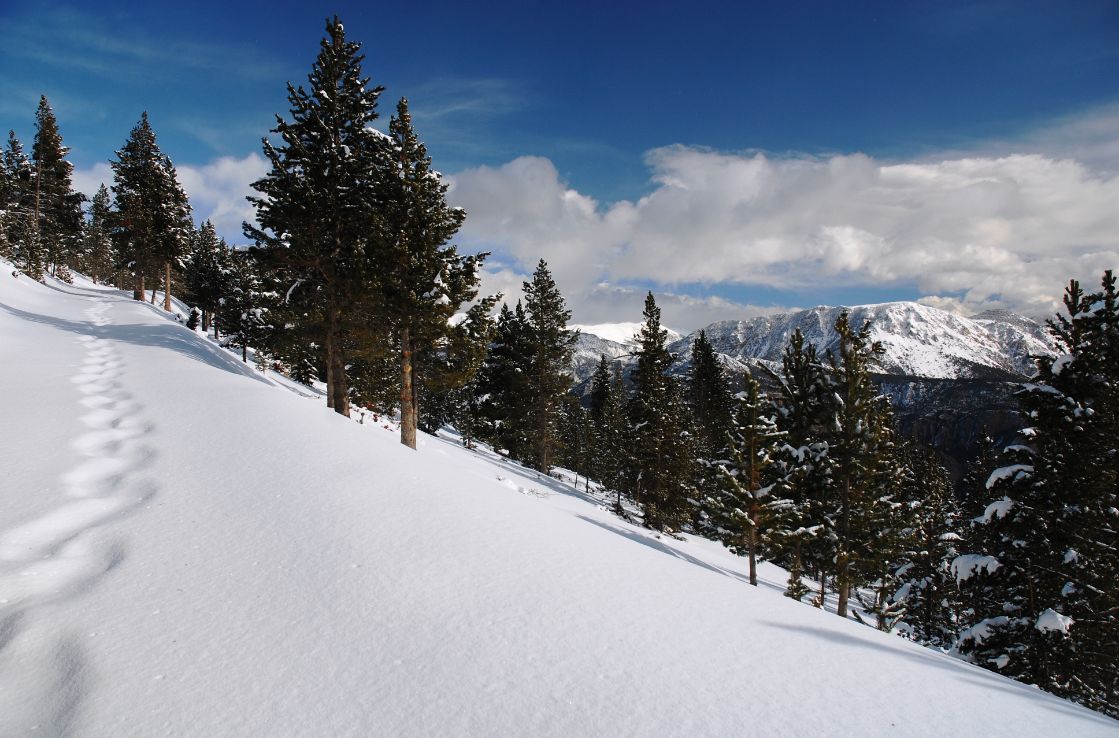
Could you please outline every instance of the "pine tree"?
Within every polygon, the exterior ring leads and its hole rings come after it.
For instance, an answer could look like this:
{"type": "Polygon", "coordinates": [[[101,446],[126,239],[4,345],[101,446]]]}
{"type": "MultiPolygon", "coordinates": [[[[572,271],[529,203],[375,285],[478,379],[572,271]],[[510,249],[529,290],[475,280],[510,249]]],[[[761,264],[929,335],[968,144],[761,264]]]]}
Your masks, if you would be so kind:
{"type": "Polygon", "coordinates": [[[8,252],[15,263],[26,274],[36,280],[42,280],[46,270],[46,256],[42,246],[38,220],[35,208],[35,176],[31,163],[14,131],[10,131],[3,159],[8,200],[5,207],[4,226],[8,252]]]}
{"type": "Polygon", "coordinates": [[[628,454],[627,440],[626,397],[620,369],[612,370],[603,354],[592,380],[589,409],[590,435],[588,442],[591,447],[589,474],[615,496],[613,510],[617,515],[626,516],[622,503],[622,491],[625,484],[626,458],[628,454]]]}
{"type": "Polygon", "coordinates": [[[32,149],[32,163],[35,187],[35,212],[40,234],[52,274],[68,281],[68,264],[80,247],[83,220],[82,203],[86,198],[73,190],[71,180],[73,165],[65,159],[69,149],[63,145],[56,118],[45,96],[41,96],[36,116],[36,132],[32,149]]]}
{"type": "Polygon", "coordinates": [[[236,275],[232,255],[224,240],[218,237],[213,223],[207,220],[200,226],[193,240],[193,247],[187,261],[185,285],[186,297],[191,304],[201,309],[201,327],[204,332],[208,331],[219,309],[222,299],[231,295],[236,275]]]}
{"type": "Polygon", "coordinates": [[[174,165],[159,148],[145,111],[122,148],[116,152],[117,160],[110,163],[114,173],[113,191],[116,203],[116,214],[113,220],[113,234],[114,245],[131,270],[135,279],[134,299],[144,300],[145,278],[153,276],[152,299],[154,303],[156,275],[163,274],[165,291],[164,309],[170,311],[170,287],[172,264],[188,248],[193,232],[189,206],[186,196],[178,182],[174,165]]]}
{"type": "Polygon", "coordinates": [[[530,281],[524,283],[526,316],[531,345],[528,382],[533,418],[533,445],[531,463],[534,468],[546,472],[550,469],[555,448],[558,442],[558,427],[564,399],[571,387],[570,363],[577,334],[566,329],[570,314],[545,262],[541,258],[530,281]]]}
{"type": "Polygon", "coordinates": [[[91,201],[88,221],[84,226],[82,238],[82,258],[81,265],[87,272],[94,282],[109,281],[116,270],[118,259],[111,240],[111,229],[112,207],[110,191],[102,183],[91,201]]]}
{"type": "Polygon", "coordinates": [[[719,487],[721,473],[714,463],[726,446],[727,437],[731,430],[734,418],[733,404],[728,379],[705,333],[702,329],[692,346],[692,359],[686,386],[686,398],[691,412],[696,433],[697,475],[696,485],[702,496],[711,496],[719,487]]]}
{"type": "Polygon", "coordinates": [[[520,301],[512,310],[507,304],[502,306],[496,324],[495,333],[477,380],[481,420],[479,435],[516,460],[524,459],[531,449],[531,398],[529,384],[532,350],[528,321],[520,301]]]}
{"type": "Polygon", "coordinates": [[[229,281],[226,293],[219,298],[216,319],[224,328],[226,345],[242,348],[242,361],[247,362],[249,346],[255,348],[259,356],[266,353],[273,325],[270,319],[270,303],[275,297],[263,284],[259,268],[254,262],[252,254],[246,250],[230,254],[230,265],[227,277],[229,281]]]}
{"type": "Polygon", "coordinates": [[[666,347],[667,332],[660,325],[660,311],[651,292],[646,297],[644,313],[645,322],[640,333],[636,367],[633,374],[634,392],[629,402],[629,411],[632,445],[628,483],[633,497],[642,507],[644,525],[654,529],[668,531],[677,530],[686,520],[689,495],[693,487],[695,460],[687,410],[677,383],[669,374],[672,358],[666,347]]]}
{"type": "Polygon", "coordinates": [[[1064,352],[1061,356],[1038,358],[1038,374],[1023,390],[1020,399],[1029,427],[1022,429],[1020,442],[1007,448],[1001,466],[987,478],[988,504],[978,520],[985,549],[961,557],[952,565],[977,604],[976,623],[961,634],[961,649],[982,665],[1106,712],[1119,716],[1119,587],[1114,576],[1119,567],[1119,329],[1119,300],[1113,273],[1104,273],[1101,292],[1086,295],[1075,280],[1069,284],[1064,301],[1067,314],[1049,322],[1049,330],[1064,352]]]}
{"type": "Polygon", "coordinates": [[[481,267],[488,253],[463,257],[449,242],[460,228],[466,213],[445,203],[448,186],[434,169],[426,148],[415,132],[406,99],[401,98],[389,126],[390,162],[387,175],[382,178],[380,234],[374,255],[379,290],[363,309],[385,319],[399,348],[400,381],[401,443],[415,449],[419,415],[419,388],[424,385],[436,392],[451,390],[469,380],[488,338],[489,324],[482,319],[498,298],[487,298],[484,307],[474,313],[475,328],[470,331],[457,330],[451,319],[465,304],[477,298],[481,267]],[[448,352],[455,347],[465,350],[470,356],[459,362],[448,352]],[[458,373],[441,372],[443,362],[459,366],[458,373]]]}
{"type": "Polygon", "coordinates": [[[369,254],[380,223],[388,147],[382,134],[372,128],[381,87],[371,87],[362,70],[361,45],[346,40],[343,26],[336,17],[326,23],[326,35],[308,77],[308,89],[287,84],[291,121],[276,116],[277,145],[265,138],[262,149],[271,166],[270,172],[251,186],[261,195],[248,198],[255,207],[259,227],[244,223],[244,232],[258,247],[265,269],[282,272],[290,281],[286,294],[299,288],[306,297],[306,319],[321,321],[312,329],[325,349],[329,407],[348,416],[350,399],[345,351],[350,323],[374,316],[351,314],[355,303],[370,292],[369,254]]]}
{"type": "Polygon", "coordinates": [[[777,561],[790,571],[785,595],[799,601],[810,592],[802,580],[805,574],[810,573],[824,578],[832,560],[829,556],[832,538],[825,510],[833,489],[832,480],[833,466],[826,437],[834,399],[830,377],[818,356],[814,344],[806,343],[799,329],[794,332],[783,354],[781,372],[763,368],[780,389],[774,400],[778,430],[783,434],[783,442],[774,452],[774,469],[777,480],[771,499],[765,503],[764,515],[771,521],[763,536],[763,543],[777,561]]]}
{"type": "Polygon", "coordinates": [[[761,391],[758,382],[747,374],[745,378],[745,389],[738,397],[733,423],[726,435],[722,452],[713,465],[718,475],[714,489],[700,499],[703,528],[711,533],[734,553],[748,556],[749,583],[757,587],[757,560],[759,548],[759,533],[764,523],[763,510],[776,481],[771,468],[780,433],[769,400],[761,391]]]}
{"type": "Polygon", "coordinates": [[[888,403],[872,383],[870,373],[883,349],[880,343],[870,341],[870,322],[857,330],[850,324],[845,311],[837,320],[835,328],[839,338],[838,351],[828,355],[834,389],[835,402],[827,440],[834,470],[832,480],[834,490],[826,517],[834,534],[834,565],[838,596],[837,615],[846,618],[848,601],[853,588],[861,582],[880,577],[890,568],[891,547],[878,539],[885,530],[898,530],[897,503],[898,468],[891,462],[894,450],[892,416],[888,403]]]}
{"type": "MultiPolygon", "coordinates": [[[[910,546],[900,567],[896,567],[889,573],[900,586],[890,593],[890,602],[895,608],[882,613],[883,618],[901,618],[909,627],[909,637],[928,646],[946,649],[954,645],[958,631],[959,591],[950,565],[957,556],[962,539],[960,510],[947,472],[930,450],[908,446],[904,449],[905,477],[902,482],[903,522],[911,526],[905,533],[903,540],[910,546]]],[[[890,625],[880,620],[879,627],[890,625]]]]}

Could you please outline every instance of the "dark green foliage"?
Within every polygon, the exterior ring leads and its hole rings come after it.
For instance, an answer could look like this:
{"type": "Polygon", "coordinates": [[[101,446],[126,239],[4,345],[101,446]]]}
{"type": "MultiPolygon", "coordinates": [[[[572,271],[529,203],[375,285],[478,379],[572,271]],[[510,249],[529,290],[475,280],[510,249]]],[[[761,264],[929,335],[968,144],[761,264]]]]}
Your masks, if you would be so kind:
{"type": "Polygon", "coordinates": [[[233,256],[223,239],[219,238],[211,221],[206,221],[196,232],[186,266],[185,299],[202,310],[201,322],[204,330],[208,329],[221,304],[222,300],[230,295],[235,286],[236,277],[233,256]]]}
{"type": "Polygon", "coordinates": [[[153,291],[162,274],[165,265],[176,260],[188,248],[193,235],[189,204],[178,182],[174,166],[159,148],[145,112],[122,148],[116,152],[117,160],[111,163],[114,174],[113,192],[116,204],[116,212],[112,222],[112,237],[115,249],[135,277],[134,296],[143,300],[144,279],[150,279],[153,291]]]}
{"type": "Polygon", "coordinates": [[[513,310],[503,304],[497,320],[495,334],[477,380],[481,421],[480,436],[492,442],[496,448],[519,460],[525,458],[531,447],[531,397],[529,384],[532,350],[530,331],[522,305],[519,301],[513,310]]]}
{"type": "Polygon", "coordinates": [[[565,397],[571,387],[570,361],[577,334],[566,329],[570,314],[545,262],[541,258],[530,281],[524,283],[526,323],[529,344],[528,383],[533,440],[529,462],[536,469],[547,472],[552,464],[553,455],[559,440],[560,416],[565,397]]]}
{"type": "Polygon", "coordinates": [[[624,487],[628,456],[630,451],[627,441],[626,397],[620,370],[611,372],[609,364],[603,354],[592,380],[588,413],[590,426],[588,442],[590,449],[588,464],[588,474],[602,484],[605,489],[615,492],[614,513],[624,515],[621,496],[624,487]]]}
{"type": "Polygon", "coordinates": [[[701,330],[692,347],[692,360],[686,383],[686,397],[695,431],[695,453],[700,462],[697,466],[696,486],[701,497],[708,497],[716,493],[720,486],[720,473],[715,463],[726,446],[733,421],[733,403],[728,380],[705,333],[701,330]]]}
{"type": "Polygon", "coordinates": [[[687,520],[690,507],[688,503],[693,487],[696,463],[687,409],[676,381],[668,374],[672,359],[666,347],[667,334],[660,324],[660,312],[651,292],[647,295],[644,312],[645,322],[640,333],[636,367],[633,375],[634,391],[628,405],[632,446],[630,456],[631,464],[627,474],[627,490],[642,509],[644,525],[654,529],[669,531],[678,530],[687,520]]]}
{"type": "Polygon", "coordinates": [[[261,277],[259,268],[250,252],[240,251],[231,253],[227,293],[220,298],[215,318],[225,332],[225,344],[242,349],[242,359],[248,361],[248,347],[256,350],[259,364],[266,354],[274,327],[271,321],[270,306],[276,299],[275,293],[268,291],[261,277]]]}
{"type": "Polygon", "coordinates": [[[963,632],[960,647],[982,665],[1119,717],[1119,586],[1114,573],[1119,570],[1119,303],[1114,275],[1108,270],[1097,293],[1085,294],[1076,281],[1070,283],[1065,296],[1066,313],[1050,323],[1050,331],[1064,352],[1059,358],[1039,357],[1037,377],[1024,387],[1020,399],[1029,426],[1021,431],[1021,441],[1005,450],[1002,464],[987,480],[988,504],[977,521],[982,530],[973,537],[985,547],[956,561],[976,610],[974,625],[963,632]]]}
{"type": "Polygon", "coordinates": [[[117,281],[119,261],[111,239],[112,202],[109,189],[102,183],[92,199],[89,211],[89,218],[84,227],[82,237],[81,256],[77,266],[84,271],[96,282],[109,282],[120,288],[123,284],[117,281]]]}
{"type": "Polygon", "coordinates": [[[904,469],[900,498],[902,502],[900,522],[903,527],[900,542],[906,544],[902,566],[890,568],[889,578],[901,585],[890,592],[886,602],[876,600],[880,626],[899,616],[909,625],[909,637],[923,644],[946,649],[953,645],[958,632],[959,590],[950,566],[958,554],[961,541],[961,513],[947,472],[931,451],[906,444],[899,448],[904,469]]]}
{"type": "Polygon", "coordinates": [[[82,206],[85,196],[72,190],[71,178],[73,166],[66,158],[69,149],[63,145],[56,118],[45,96],[41,96],[36,116],[36,132],[32,150],[32,164],[35,181],[35,206],[41,240],[53,273],[61,277],[66,275],[68,265],[80,254],[83,219],[82,206]]]}
{"type": "Polygon", "coordinates": [[[380,226],[379,216],[388,147],[382,135],[372,128],[381,87],[370,87],[362,71],[361,45],[347,40],[337,17],[326,24],[326,34],[308,77],[308,89],[287,84],[291,122],[277,116],[273,132],[279,136],[279,143],[263,140],[263,151],[272,168],[252,186],[261,195],[251,198],[260,228],[245,223],[243,232],[256,242],[264,268],[282,273],[288,284],[301,286],[304,310],[295,316],[318,324],[306,329],[316,335],[315,343],[325,347],[328,385],[328,404],[341,414],[348,414],[349,396],[345,351],[351,323],[363,316],[350,310],[370,289],[369,251],[380,226]]]}
{"type": "Polygon", "coordinates": [[[406,99],[401,98],[389,126],[389,164],[381,185],[380,235],[373,252],[378,289],[368,294],[362,308],[384,320],[398,349],[401,442],[414,448],[421,394],[443,394],[464,385],[478,369],[493,326],[488,317],[497,297],[486,298],[467,313],[466,320],[456,323],[451,319],[463,306],[477,298],[481,267],[487,255],[462,256],[450,242],[465,218],[465,211],[446,204],[447,185],[433,168],[429,154],[415,132],[406,99]]]}
{"type": "Polygon", "coordinates": [[[14,131],[9,131],[7,146],[3,155],[4,185],[6,197],[2,224],[5,235],[4,244],[6,255],[26,274],[34,279],[41,280],[46,271],[46,255],[41,240],[38,220],[35,209],[35,178],[31,163],[14,131]]]}
{"type": "Polygon", "coordinates": [[[764,508],[777,480],[772,468],[773,459],[780,436],[769,399],[762,393],[756,380],[746,374],[744,390],[737,399],[733,422],[725,437],[724,446],[716,461],[710,462],[714,479],[711,489],[703,492],[700,498],[701,528],[723,543],[734,553],[748,557],[750,584],[757,586],[757,561],[761,529],[767,522],[763,516],[764,508]]]}

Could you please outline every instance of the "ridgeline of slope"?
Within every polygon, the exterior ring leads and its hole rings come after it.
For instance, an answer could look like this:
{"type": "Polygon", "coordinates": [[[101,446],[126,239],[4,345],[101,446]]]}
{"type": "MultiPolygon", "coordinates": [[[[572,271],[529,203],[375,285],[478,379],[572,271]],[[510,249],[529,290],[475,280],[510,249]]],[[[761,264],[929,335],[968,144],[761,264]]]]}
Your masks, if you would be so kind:
{"type": "Polygon", "coordinates": [[[603,734],[776,735],[1119,735],[1118,723],[1036,690],[780,596],[783,571],[764,566],[762,587],[742,583],[741,562],[707,541],[665,541],[618,519],[570,486],[430,436],[415,453],[401,446],[391,428],[349,421],[265,378],[154,309],[102,288],[39,284],[0,275],[0,380],[5,396],[3,460],[6,482],[0,489],[0,734],[80,735],[578,735],[603,734]]]}

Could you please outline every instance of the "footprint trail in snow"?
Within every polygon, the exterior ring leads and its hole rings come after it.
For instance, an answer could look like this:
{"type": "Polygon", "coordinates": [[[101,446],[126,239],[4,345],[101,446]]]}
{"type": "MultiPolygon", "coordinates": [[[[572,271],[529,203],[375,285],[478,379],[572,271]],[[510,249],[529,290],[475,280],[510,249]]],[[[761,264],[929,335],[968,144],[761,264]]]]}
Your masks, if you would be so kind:
{"type": "Polygon", "coordinates": [[[123,363],[115,346],[105,337],[110,301],[99,300],[86,311],[92,331],[78,338],[85,355],[78,372],[70,379],[81,394],[79,424],[83,431],[71,445],[84,459],[60,476],[61,500],[50,512],[0,533],[0,735],[35,733],[60,736],[70,731],[79,706],[85,672],[82,648],[74,636],[55,632],[34,618],[35,608],[82,593],[123,559],[123,546],[101,536],[89,535],[94,528],[121,518],[149,499],[157,489],[151,481],[135,478],[155,454],[141,440],[153,428],[141,416],[142,407],[120,386],[123,363]]]}

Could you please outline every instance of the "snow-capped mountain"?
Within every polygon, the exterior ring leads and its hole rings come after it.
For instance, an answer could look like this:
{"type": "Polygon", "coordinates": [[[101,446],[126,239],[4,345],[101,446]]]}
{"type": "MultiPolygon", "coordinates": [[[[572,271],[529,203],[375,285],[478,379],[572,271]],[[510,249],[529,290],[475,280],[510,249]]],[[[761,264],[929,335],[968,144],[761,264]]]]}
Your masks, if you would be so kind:
{"type": "MultiPolygon", "coordinates": [[[[967,379],[978,378],[1009,379],[1028,376],[1034,371],[1031,356],[1056,352],[1041,323],[1006,311],[991,311],[969,318],[914,302],[893,302],[850,307],[819,307],[782,314],[712,323],[703,330],[728,368],[740,370],[757,361],[779,363],[790,338],[798,328],[808,342],[814,344],[821,354],[837,345],[838,338],[833,325],[844,310],[849,311],[852,324],[858,326],[870,320],[873,341],[881,341],[886,353],[881,358],[881,371],[887,374],[936,379],[967,379]]],[[[587,376],[583,367],[588,361],[592,372],[600,351],[609,359],[621,358],[632,350],[617,343],[594,341],[584,335],[579,346],[580,362],[575,373],[581,380],[587,376]],[[594,355],[592,362],[581,355],[594,355]]],[[[692,345],[699,331],[672,342],[669,349],[676,354],[678,371],[690,365],[692,345]]]]}

